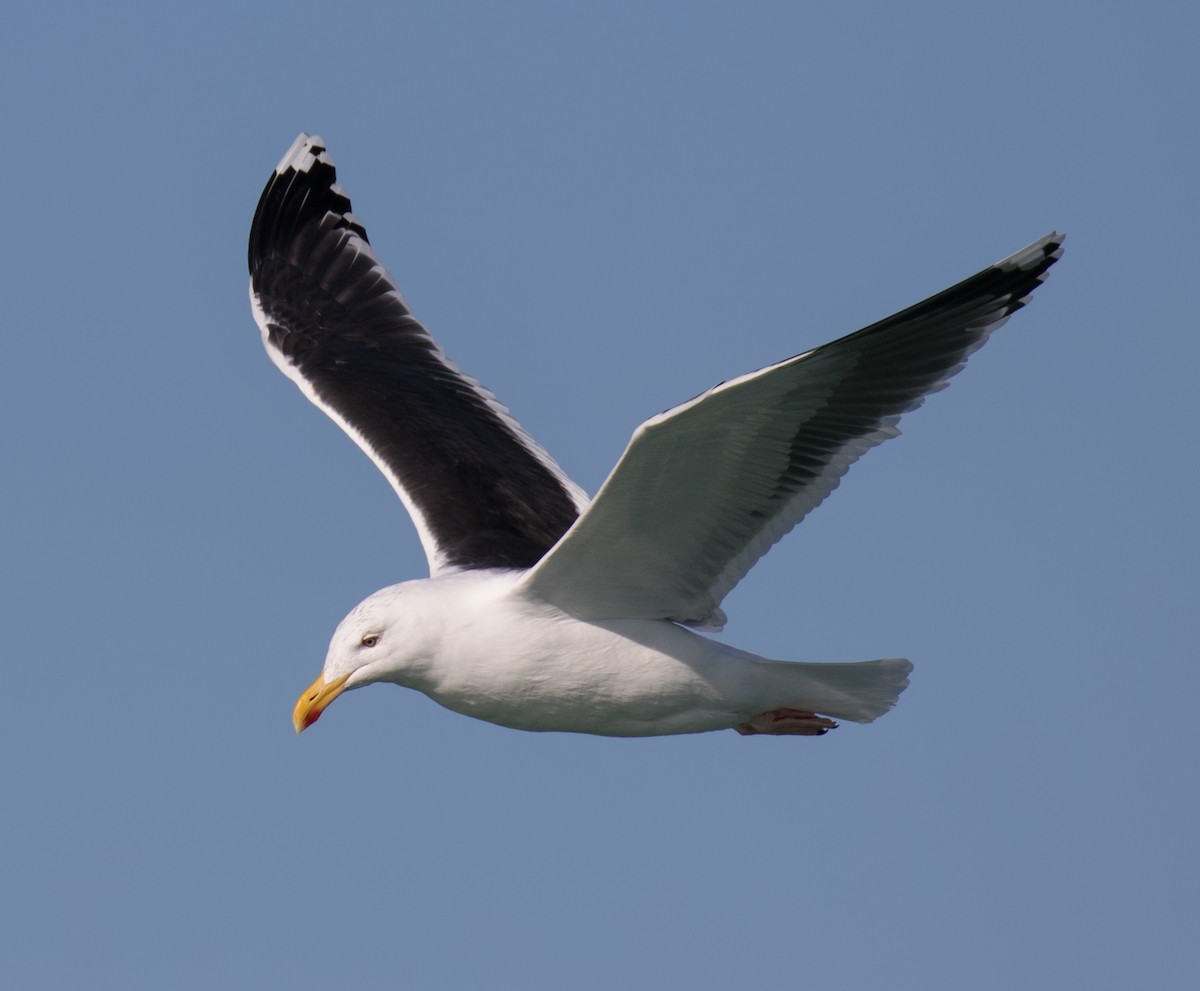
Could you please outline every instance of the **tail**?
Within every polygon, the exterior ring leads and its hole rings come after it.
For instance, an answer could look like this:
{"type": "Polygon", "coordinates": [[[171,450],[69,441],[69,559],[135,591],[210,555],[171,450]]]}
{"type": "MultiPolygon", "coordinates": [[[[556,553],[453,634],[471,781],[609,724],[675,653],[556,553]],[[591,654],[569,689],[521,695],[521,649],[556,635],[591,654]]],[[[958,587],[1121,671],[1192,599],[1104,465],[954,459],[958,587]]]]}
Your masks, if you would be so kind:
{"type": "Polygon", "coordinates": [[[908,685],[912,664],[906,659],[891,658],[855,663],[818,663],[758,660],[769,671],[773,698],[766,708],[784,707],[800,709],[859,723],[869,723],[890,710],[908,685]]]}

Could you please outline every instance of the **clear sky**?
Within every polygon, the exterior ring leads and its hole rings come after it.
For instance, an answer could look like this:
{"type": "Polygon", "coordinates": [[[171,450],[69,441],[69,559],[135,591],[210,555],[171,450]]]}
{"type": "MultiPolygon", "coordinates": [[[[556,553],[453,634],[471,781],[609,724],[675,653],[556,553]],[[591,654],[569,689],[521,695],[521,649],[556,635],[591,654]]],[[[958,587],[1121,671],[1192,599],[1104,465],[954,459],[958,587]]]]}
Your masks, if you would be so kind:
{"type": "Polygon", "coordinates": [[[1197,968],[1197,385],[1197,13],[1185,3],[656,3],[117,3],[9,8],[0,44],[4,112],[3,377],[3,718],[0,722],[0,985],[15,988],[845,988],[952,989],[1186,987],[1197,968]],[[892,715],[813,740],[712,735],[635,741],[518,733],[465,719],[411,693],[380,686],[343,697],[300,739],[289,725],[293,701],[319,670],[333,626],[365,594],[426,571],[413,528],[375,467],[269,364],[246,303],[245,240],[262,183],[300,129],[322,134],[378,252],[451,358],[494,390],[579,483],[594,493],[639,421],[718,382],[834,338],[940,290],[1055,228],[1068,232],[1065,256],[1035,297],[952,383],[852,470],[836,494],[760,564],[727,600],[729,642],[768,656],[817,661],[910,656],[914,683],[892,715]]]}

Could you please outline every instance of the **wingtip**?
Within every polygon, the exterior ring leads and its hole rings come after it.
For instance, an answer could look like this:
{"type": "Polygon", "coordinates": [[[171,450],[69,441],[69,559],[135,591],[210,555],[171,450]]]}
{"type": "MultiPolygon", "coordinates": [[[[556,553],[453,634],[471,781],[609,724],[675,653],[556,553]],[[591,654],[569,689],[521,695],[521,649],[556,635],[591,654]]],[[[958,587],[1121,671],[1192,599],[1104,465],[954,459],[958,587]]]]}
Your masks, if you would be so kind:
{"type": "Polygon", "coordinates": [[[265,257],[293,235],[313,215],[329,211],[341,215],[341,224],[366,240],[365,228],[352,214],[349,196],[336,184],[336,169],[321,137],[301,132],[278,163],[263,189],[251,228],[248,251],[248,267],[252,276],[261,266],[265,257]]]}
{"type": "Polygon", "coordinates": [[[276,175],[282,175],[290,169],[300,172],[308,172],[317,161],[332,165],[322,137],[301,131],[275,168],[276,175]]]}
{"type": "Polygon", "coordinates": [[[1043,271],[1060,258],[1063,252],[1063,245],[1066,235],[1054,230],[1039,239],[998,262],[995,267],[1005,271],[1031,271],[1042,267],[1043,271]]]}

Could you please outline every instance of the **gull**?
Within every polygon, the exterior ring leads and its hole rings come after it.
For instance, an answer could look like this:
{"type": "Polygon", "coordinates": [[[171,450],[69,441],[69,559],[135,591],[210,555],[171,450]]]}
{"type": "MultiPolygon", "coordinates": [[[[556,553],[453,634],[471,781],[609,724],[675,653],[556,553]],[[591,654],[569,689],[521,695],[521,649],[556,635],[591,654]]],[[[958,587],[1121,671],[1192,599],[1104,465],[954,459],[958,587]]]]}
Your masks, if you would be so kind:
{"type": "Polygon", "coordinates": [[[355,607],[335,629],[321,674],[294,705],[293,724],[299,733],[346,691],[383,681],[419,691],[450,710],[514,729],[647,737],[732,729],[744,735],[823,735],[840,719],[867,724],[889,710],[907,685],[912,665],[901,657],[850,663],[801,662],[760,657],[703,635],[725,625],[721,601],[764,553],[828,496],[863,452],[898,434],[897,420],[941,388],[1032,293],[1061,254],[1063,235],[1049,234],[951,288],[843,338],[723,383],[644,422],[591,502],[489,391],[455,367],[416,318],[370,245],[321,138],[301,133],[271,175],[258,204],[249,238],[250,304],[271,360],[375,462],[408,510],[428,560],[430,576],[382,588],[355,607]]]}

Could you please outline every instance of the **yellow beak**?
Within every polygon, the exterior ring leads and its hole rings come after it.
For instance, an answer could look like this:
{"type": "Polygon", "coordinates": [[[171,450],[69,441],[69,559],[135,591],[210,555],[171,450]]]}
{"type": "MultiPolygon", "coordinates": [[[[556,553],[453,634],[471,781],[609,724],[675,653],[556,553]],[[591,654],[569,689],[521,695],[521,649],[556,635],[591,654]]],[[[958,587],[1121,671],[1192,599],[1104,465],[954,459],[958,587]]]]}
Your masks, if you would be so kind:
{"type": "Polygon", "coordinates": [[[293,712],[293,724],[297,735],[317,721],[325,708],[344,691],[343,686],[349,675],[344,675],[327,684],[322,673],[298,699],[293,712]]]}

